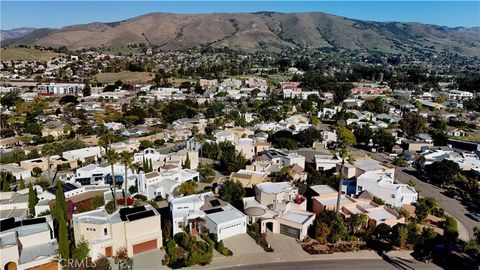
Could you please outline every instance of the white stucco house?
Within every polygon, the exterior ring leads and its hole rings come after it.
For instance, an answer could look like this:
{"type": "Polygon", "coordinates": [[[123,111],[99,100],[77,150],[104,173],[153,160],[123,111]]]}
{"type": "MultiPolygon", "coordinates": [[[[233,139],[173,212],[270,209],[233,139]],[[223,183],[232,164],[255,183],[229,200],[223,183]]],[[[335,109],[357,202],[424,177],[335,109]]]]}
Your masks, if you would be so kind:
{"type": "Polygon", "coordinates": [[[223,239],[247,232],[247,216],[233,206],[214,196],[212,192],[201,193],[172,199],[169,204],[172,215],[173,223],[173,235],[183,231],[188,226],[193,234],[197,234],[205,232],[217,234],[218,240],[223,240],[223,239]]]}

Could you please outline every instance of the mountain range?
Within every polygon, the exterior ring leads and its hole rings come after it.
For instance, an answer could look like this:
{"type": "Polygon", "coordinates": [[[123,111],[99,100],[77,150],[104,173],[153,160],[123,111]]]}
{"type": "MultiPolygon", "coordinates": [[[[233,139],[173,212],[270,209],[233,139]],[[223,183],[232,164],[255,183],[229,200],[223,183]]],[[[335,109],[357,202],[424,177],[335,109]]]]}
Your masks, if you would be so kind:
{"type": "Polygon", "coordinates": [[[36,30],[35,28],[14,28],[16,29],[6,30],[0,30],[0,41],[1,41],[14,38],[19,38],[29,34],[36,30]]]}
{"type": "Polygon", "coordinates": [[[329,48],[355,50],[369,52],[377,51],[399,53],[408,53],[422,51],[442,52],[441,51],[455,52],[463,55],[480,56],[480,27],[469,28],[465,27],[454,28],[417,23],[379,22],[355,20],[319,12],[298,13],[258,12],[254,13],[173,14],[169,13],[152,13],[118,22],[106,23],[97,22],[85,24],[67,26],[59,29],[36,29],[24,35],[6,34],[2,31],[2,46],[14,45],[37,45],[49,47],[58,47],[65,46],[71,49],[78,49],[94,47],[106,47],[117,48],[136,43],[156,45],[165,50],[185,49],[202,46],[210,46],[218,48],[228,47],[234,49],[253,51],[265,50],[278,51],[284,48],[329,48]]]}

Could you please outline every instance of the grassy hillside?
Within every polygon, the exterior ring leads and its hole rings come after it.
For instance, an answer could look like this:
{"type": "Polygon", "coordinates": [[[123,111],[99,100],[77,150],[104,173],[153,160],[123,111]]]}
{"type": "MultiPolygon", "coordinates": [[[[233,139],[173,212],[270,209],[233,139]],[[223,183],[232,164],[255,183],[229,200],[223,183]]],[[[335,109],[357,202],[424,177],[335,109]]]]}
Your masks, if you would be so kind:
{"type": "Polygon", "coordinates": [[[113,83],[118,80],[122,81],[124,83],[145,83],[152,80],[155,76],[151,73],[145,72],[139,72],[121,71],[123,72],[115,73],[102,73],[95,75],[95,78],[98,82],[103,83],[113,83]]]}
{"type": "Polygon", "coordinates": [[[55,57],[58,57],[62,55],[51,51],[34,49],[34,48],[6,47],[8,48],[1,48],[0,53],[0,59],[9,61],[14,60],[37,61],[48,61],[55,57]]]}

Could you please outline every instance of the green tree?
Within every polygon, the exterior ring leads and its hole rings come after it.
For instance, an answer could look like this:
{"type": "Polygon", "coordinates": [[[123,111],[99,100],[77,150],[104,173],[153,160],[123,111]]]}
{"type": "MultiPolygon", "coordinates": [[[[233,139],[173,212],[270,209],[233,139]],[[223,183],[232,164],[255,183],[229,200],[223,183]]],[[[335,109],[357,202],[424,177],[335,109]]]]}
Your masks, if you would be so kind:
{"type": "Polygon", "coordinates": [[[454,243],[458,237],[458,229],[456,220],[452,217],[446,214],[444,223],[443,225],[444,233],[444,237],[448,243],[454,243]]]}
{"type": "Polygon", "coordinates": [[[440,185],[450,183],[454,181],[456,175],[460,174],[461,170],[458,163],[454,162],[450,160],[445,159],[441,161],[437,161],[425,166],[425,172],[432,182],[440,185]]]}
{"type": "Polygon", "coordinates": [[[393,242],[396,246],[400,247],[404,247],[406,245],[408,238],[408,234],[409,232],[407,227],[403,224],[399,223],[392,228],[393,234],[393,242]]]}
{"type": "Polygon", "coordinates": [[[29,186],[28,201],[29,217],[33,218],[34,216],[35,218],[35,206],[38,202],[38,199],[34,190],[33,189],[31,182],[29,186]]]}
{"type": "Polygon", "coordinates": [[[70,257],[70,241],[68,237],[68,231],[66,221],[68,217],[67,216],[66,206],[63,188],[61,181],[57,181],[56,185],[55,200],[55,221],[57,225],[58,229],[57,235],[58,245],[58,252],[61,258],[62,258],[62,262],[66,262],[70,257]]]}
{"type": "Polygon", "coordinates": [[[221,199],[225,201],[230,203],[242,200],[244,195],[245,195],[245,191],[242,185],[239,181],[227,180],[222,183],[222,184],[219,191],[219,195],[221,199]]]}
{"type": "Polygon", "coordinates": [[[353,234],[357,234],[360,233],[367,228],[368,224],[368,216],[364,214],[354,214],[348,219],[348,223],[353,234]]]}
{"type": "Polygon", "coordinates": [[[197,183],[196,183],[192,181],[188,181],[182,183],[174,189],[173,194],[175,197],[182,196],[186,196],[190,195],[195,194],[197,186],[197,183]]]}
{"type": "Polygon", "coordinates": [[[23,178],[24,177],[21,177],[19,183],[19,189],[22,190],[26,188],[25,182],[23,178]]]}
{"type": "Polygon", "coordinates": [[[154,143],[148,140],[140,140],[139,142],[140,144],[139,149],[142,150],[149,148],[153,148],[154,147],[154,143]]]}
{"type": "Polygon", "coordinates": [[[345,144],[348,145],[355,145],[356,143],[356,138],[354,134],[351,130],[344,126],[337,126],[336,129],[338,135],[340,140],[345,144]]]}
{"type": "Polygon", "coordinates": [[[375,133],[373,137],[373,144],[384,149],[389,152],[390,152],[395,144],[395,139],[391,132],[385,129],[381,128],[375,132],[375,133]]]}
{"type": "Polygon", "coordinates": [[[344,240],[347,238],[348,234],[347,227],[346,229],[345,223],[341,215],[333,211],[324,211],[319,217],[319,221],[329,225],[331,231],[327,239],[329,242],[334,243],[344,240]]]}
{"type": "Polygon", "coordinates": [[[405,114],[404,114],[402,119],[400,120],[399,125],[400,123],[400,128],[407,136],[412,137],[420,133],[424,130],[426,122],[426,119],[422,116],[416,112],[409,112],[405,114]]]}
{"type": "Polygon", "coordinates": [[[191,163],[188,152],[187,153],[186,159],[182,167],[185,169],[191,169],[191,163]]]}
{"type": "Polygon", "coordinates": [[[89,250],[88,242],[84,241],[80,241],[73,250],[72,252],[72,256],[75,260],[80,261],[84,260],[85,259],[89,256],[90,248],[89,250]]]}
{"type": "Polygon", "coordinates": [[[355,129],[354,134],[355,137],[357,142],[359,143],[363,143],[364,145],[368,145],[368,144],[372,138],[373,136],[373,132],[369,125],[367,124],[366,124],[359,128],[357,128],[355,129]]]}
{"type": "Polygon", "coordinates": [[[321,243],[319,244],[325,244],[327,241],[328,234],[329,236],[331,232],[330,226],[326,224],[323,222],[318,221],[315,228],[315,235],[316,239],[321,243]]]}
{"type": "Polygon", "coordinates": [[[245,168],[245,166],[247,162],[244,156],[241,152],[237,152],[234,145],[228,142],[224,142],[220,143],[221,154],[220,161],[220,168],[221,168],[223,172],[228,173],[235,172],[241,169],[245,168]]]}

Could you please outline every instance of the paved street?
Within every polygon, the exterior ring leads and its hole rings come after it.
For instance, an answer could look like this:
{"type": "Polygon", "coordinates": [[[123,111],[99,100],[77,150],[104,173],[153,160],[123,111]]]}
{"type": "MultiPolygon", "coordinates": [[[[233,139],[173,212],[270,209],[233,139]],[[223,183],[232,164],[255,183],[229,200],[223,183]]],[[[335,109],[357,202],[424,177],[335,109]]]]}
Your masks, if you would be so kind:
{"type": "Polygon", "coordinates": [[[423,269],[442,269],[434,264],[427,264],[419,262],[411,262],[407,260],[396,259],[389,262],[381,259],[372,259],[344,260],[340,259],[338,260],[306,261],[294,262],[285,262],[249,265],[240,266],[224,268],[225,269],[247,270],[254,269],[264,269],[281,270],[300,269],[304,270],[315,269],[343,269],[347,270],[362,269],[400,269],[404,270],[423,269]]]}
{"type": "Polygon", "coordinates": [[[400,183],[407,183],[411,180],[415,182],[415,188],[419,194],[423,197],[434,197],[438,203],[446,212],[452,216],[457,220],[459,233],[459,238],[463,240],[467,240],[474,237],[473,230],[475,226],[480,226],[480,223],[473,220],[465,215],[469,212],[464,205],[461,204],[461,202],[453,198],[448,197],[441,193],[443,191],[436,186],[422,181],[407,172],[415,169],[411,168],[399,168],[396,173],[396,181],[400,183]]]}

